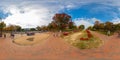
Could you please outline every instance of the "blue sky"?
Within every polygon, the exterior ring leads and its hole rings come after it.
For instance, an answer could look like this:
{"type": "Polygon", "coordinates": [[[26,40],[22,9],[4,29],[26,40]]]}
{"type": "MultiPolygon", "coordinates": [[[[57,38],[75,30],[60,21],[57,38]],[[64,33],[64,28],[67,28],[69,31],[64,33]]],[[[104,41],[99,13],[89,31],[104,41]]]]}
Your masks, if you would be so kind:
{"type": "Polygon", "coordinates": [[[10,15],[9,13],[4,13],[4,11],[0,10],[0,18],[3,19],[4,19],[10,15]]]}
{"type": "Polygon", "coordinates": [[[19,25],[23,27],[24,28],[34,27],[39,26],[46,25],[52,21],[52,16],[53,18],[54,14],[59,13],[66,13],[72,16],[72,20],[74,21],[76,25],[79,25],[84,24],[86,27],[91,26],[93,25],[96,20],[99,20],[101,22],[112,21],[110,22],[116,23],[120,23],[120,3],[119,5],[120,0],[74,0],[76,1],[70,0],[56,0],[58,1],[54,0],[4,0],[0,2],[0,17],[2,18],[1,20],[5,22],[7,25],[12,24],[19,25]]]}
{"type": "Polygon", "coordinates": [[[87,19],[91,18],[95,18],[99,19],[104,22],[107,21],[111,20],[117,17],[120,17],[119,10],[118,11],[117,7],[110,6],[104,5],[97,3],[99,4],[94,3],[90,3],[92,4],[84,5],[82,7],[74,8],[76,9],[66,10],[65,12],[71,15],[72,15],[73,19],[78,18],[89,18],[87,19]]]}

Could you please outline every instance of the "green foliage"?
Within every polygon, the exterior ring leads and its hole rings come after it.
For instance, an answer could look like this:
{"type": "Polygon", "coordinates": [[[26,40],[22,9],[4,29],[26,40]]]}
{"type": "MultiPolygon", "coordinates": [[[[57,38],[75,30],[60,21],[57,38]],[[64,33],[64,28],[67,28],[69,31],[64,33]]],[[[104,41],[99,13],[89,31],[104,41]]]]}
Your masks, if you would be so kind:
{"type": "Polygon", "coordinates": [[[68,26],[69,28],[69,29],[73,30],[77,28],[77,26],[73,23],[75,22],[69,22],[68,26]]]}
{"type": "Polygon", "coordinates": [[[25,32],[25,29],[21,29],[22,32],[25,32]]]}
{"type": "Polygon", "coordinates": [[[86,49],[97,48],[103,44],[102,40],[99,39],[95,37],[91,38],[90,39],[86,41],[80,40],[75,43],[74,42],[74,46],[75,46],[81,49],[86,49]]]}
{"type": "Polygon", "coordinates": [[[45,27],[39,27],[39,26],[35,28],[38,30],[43,30],[56,31],[70,31],[78,29],[77,28],[77,27],[74,23],[73,21],[72,23],[71,16],[70,15],[63,13],[58,13],[60,14],[55,14],[53,17],[53,21],[50,23],[45,27]]]}
{"type": "Polygon", "coordinates": [[[22,27],[21,29],[21,26],[17,25],[10,25],[6,27],[5,30],[10,31],[21,31],[22,27]]]}
{"type": "Polygon", "coordinates": [[[109,29],[109,31],[113,31],[113,23],[111,22],[106,22],[105,24],[105,28],[104,29],[108,31],[109,29]]]}
{"type": "Polygon", "coordinates": [[[0,22],[0,29],[3,29],[6,25],[4,22],[0,22]]]}
{"type": "Polygon", "coordinates": [[[108,21],[104,23],[101,23],[98,21],[96,22],[95,23],[92,30],[94,31],[98,31],[102,33],[107,35],[107,32],[110,31],[110,35],[111,35],[115,32],[120,30],[120,24],[113,24],[113,23],[108,21]]]}
{"type": "Polygon", "coordinates": [[[81,49],[86,49],[87,48],[87,44],[83,43],[77,43],[76,46],[81,49]]]}
{"type": "Polygon", "coordinates": [[[43,31],[47,31],[48,30],[47,26],[41,26],[41,30],[43,31]]]}
{"type": "Polygon", "coordinates": [[[85,26],[84,25],[80,25],[78,28],[81,30],[84,30],[85,28],[85,26]]]}
{"type": "Polygon", "coordinates": [[[116,24],[114,24],[114,30],[116,31],[120,31],[120,23],[116,24]]]}
{"type": "Polygon", "coordinates": [[[35,28],[39,31],[43,30],[41,28],[41,27],[38,26],[35,28]]]}
{"type": "Polygon", "coordinates": [[[62,13],[60,14],[55,14],[54,18],[53,16],[53,21],[51,22],[53,26],[56,30],[60,30],[64,31],[65,29],[70,28],[70,30],[73,26],[74,24],[75,23],[71,22],[71,16],[67,15],[69,14],[62,13]]]}
{"type": "Polygon", "coordinates": [[[3,29],[6,25],[4,22],[0,22],[0,37],[2,37],[2,33],[3,29]]]}
{"type": "Polygon", "coordinates": [[[100,22],[99,21],[95,21],[93,28],[95,28],[96,31],[97,29],[98,31],[99,27],[100,22]]]}
{"type": "Polygon", "coordinates": [[[36,31],[36,29],[34,28],[30,28],[30,31],[36,31]]]}
{"type": "Polygon", "coordinates": [[[22,27],[17,25],[14,27],[16,27],[16,31],[21,31],[22,27]]]}
{"type": "Polygon", "coordinates": [[[91,30],[96,30],[92,28],[94,27],[90,26],[86,29],[91,30]]]}

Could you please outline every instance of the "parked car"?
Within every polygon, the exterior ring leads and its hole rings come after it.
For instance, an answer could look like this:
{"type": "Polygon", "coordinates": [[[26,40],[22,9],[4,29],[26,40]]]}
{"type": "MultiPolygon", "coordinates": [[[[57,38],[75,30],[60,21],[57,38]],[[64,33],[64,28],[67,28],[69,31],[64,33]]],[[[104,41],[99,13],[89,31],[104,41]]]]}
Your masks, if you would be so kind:
{"type": "Polygon", "coordinates": [[[27,32],[27,36],[31,36],[36,34],[32,32],[27,32]]]}

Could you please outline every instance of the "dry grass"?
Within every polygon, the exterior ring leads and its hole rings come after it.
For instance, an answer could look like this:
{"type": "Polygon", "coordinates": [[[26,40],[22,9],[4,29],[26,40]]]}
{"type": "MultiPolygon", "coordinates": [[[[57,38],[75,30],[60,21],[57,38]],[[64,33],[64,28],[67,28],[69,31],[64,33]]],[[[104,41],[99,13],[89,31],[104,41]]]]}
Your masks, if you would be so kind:
{"type": "Polygon", "coordinates": [[[49,37],[49,34],[47,33],[36,33],[35,35],[31,36],[24,35],[22,36],[19,35],[15,37],[17,38],[14,39],[14,43],[21,45],[33,45],[38,43],[42,43],[41,42],[49,37]],[[29,38],[33,38],[33,41],[28,40],[29,38]]]}
{"type": "Polygon", "coordinates": [[[84,31],[82,32],[74,33],[74,34],[64,37],[64,40],[76,47],[80,48],[81,49],[87,49],[96,48],[100,47],[103,43],[103,41],[98,38],[94,36],[88,40],[86,41],[80,40],[81,37],[87,37],[86,31],[85,33],[84,31]]]}

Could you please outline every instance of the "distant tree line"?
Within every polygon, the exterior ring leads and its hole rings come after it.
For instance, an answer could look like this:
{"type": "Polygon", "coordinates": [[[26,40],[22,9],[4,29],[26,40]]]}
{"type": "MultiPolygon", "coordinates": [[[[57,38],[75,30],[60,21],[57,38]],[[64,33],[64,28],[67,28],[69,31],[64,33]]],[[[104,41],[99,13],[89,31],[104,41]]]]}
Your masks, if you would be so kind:
{"type": "Polygon", "coordinates": [[[0,22],[0,38],[2,35],[4,30],[4,32],[11,31],[9,32],[17,31],[21,31],[22,27],[21,29],[21,26],[16,25],[12,25],[6,26],[6,23],[2,22],[0,22]]]}
{"type": "Polygon", "coordinates": [[[111,34],[111,35],[116,32],[119,32],[120,30],[120,23],[116,24],[112,24],[114,23],[108,21],[104,23],[98,22],[100,21],[95,21],[94,25],[87,28],[94,31],[98,31],[103,33],[106,34],[107,34],[108,30],[111,34]]]}

